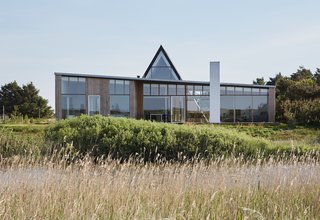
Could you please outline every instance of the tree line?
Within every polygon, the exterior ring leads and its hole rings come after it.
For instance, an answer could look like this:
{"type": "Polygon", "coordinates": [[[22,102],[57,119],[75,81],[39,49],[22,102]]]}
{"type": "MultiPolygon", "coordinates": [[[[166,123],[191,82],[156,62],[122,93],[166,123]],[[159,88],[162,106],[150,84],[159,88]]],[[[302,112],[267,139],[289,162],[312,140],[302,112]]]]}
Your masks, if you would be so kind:
{"type": "Polygon", "coordinates": [[[34,86],[32,82],[26,84],[21,86],[20,87],[16,81],[3,85],[0,90],[0,109],[1,115],[4,113],[10,117],[16,116],[20,116],[32,118],[39,118],[37,117],[46,118],[53,116],[53,111],[49,105],[48,107],[48,101],[39,95],[39,90],[34,86]]]}
{"type": "Polygon", "coordinates": [[[283,76],[280,72],[273,77],[269,78],[266,82],[263,77],[257,79],[253,81],[254,84],[265,85],[276,85],[276,121],[281,122],[294,124],[309,125],[320,125],[320,69],[318,68],[314,72],[301,66],[297,71],[293,73],[289,76],[283,76]]]}

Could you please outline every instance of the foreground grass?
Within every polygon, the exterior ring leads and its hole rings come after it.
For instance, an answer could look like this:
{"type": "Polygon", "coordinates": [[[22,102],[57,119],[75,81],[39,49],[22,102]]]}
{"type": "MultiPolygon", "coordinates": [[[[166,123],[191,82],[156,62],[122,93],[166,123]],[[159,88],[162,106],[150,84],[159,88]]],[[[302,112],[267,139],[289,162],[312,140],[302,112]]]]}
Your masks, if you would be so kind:
{"type": "Polygon", "coordinates": [[[161,162],[150,164],[141,163],[134,161],[124,163],[108,160],[101,160],[95,165],[87,158],[70,165],[63,159],[58,160],[51,158],[39,160],[29,157],[15,157],[1,162],[0,185],[0,219],[7,219],[309,219],[317,219],[320,215],[320,167],[317,162],[304,158],[304,162],[299,162],[294,159],[285,162],[265,161],[264,165],[245,163],[240,159],[218,160],[208,164],[203,162],[178,164],[161,162]]]}

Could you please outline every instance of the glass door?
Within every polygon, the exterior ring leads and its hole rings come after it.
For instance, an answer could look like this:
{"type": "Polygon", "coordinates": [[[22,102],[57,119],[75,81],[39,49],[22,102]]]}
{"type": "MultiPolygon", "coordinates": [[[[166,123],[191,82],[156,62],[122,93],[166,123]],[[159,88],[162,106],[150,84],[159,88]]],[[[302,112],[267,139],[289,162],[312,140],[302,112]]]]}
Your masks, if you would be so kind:
{"type": "Polygon", "coordinates": [[[171,122],[176,123],[180,123],[185,122],[185,97],[183,96],[172,96],[171,99],[171,122]]]}

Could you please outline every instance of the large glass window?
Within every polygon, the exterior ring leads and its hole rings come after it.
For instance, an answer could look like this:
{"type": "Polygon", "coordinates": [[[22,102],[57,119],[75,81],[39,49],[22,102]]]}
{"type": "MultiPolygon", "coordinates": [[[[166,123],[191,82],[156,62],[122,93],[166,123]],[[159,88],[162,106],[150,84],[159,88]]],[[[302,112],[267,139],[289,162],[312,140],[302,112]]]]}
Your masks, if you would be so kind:
{"type": "Polygon", "coordinates": [[[143,87],[144,95],[150,95],[151,94],[150,89],[150,84],[145,83],[144,85],[143,83],[143,87]]]}
{"type": "Polygon", "coordinates": [[[268,121],[268,96],[253,96],[253,121],[256,122],[264,122],[268,121]]]}
{"type": "Polygon", "coordinates": [[[168,93],[167,88],[167,84],[160,84],[160,95],[167,95],[168,93]]]}
{"type": "Polygon", "coordinates": [[[252,96],[235,96],[235,121],[238,122],[252,122],[252,96]]]}
{"type": "Polygon", "coordinates": [[[129,112],[130,114],[129,107],[129,95],[111,95],[110,98],[110,113],[112,116],[121,117],[129,117],[129,112]]]}
{"type": "Polygon", "coordinates": [[[129,81],[125,80],[110,80],[109,91],[109,92],[111,95],[116,94],[122,95],[123,94],[129,94],[129,81]]]}
{"type": "Polygon", "coordinates": [[[177,95],[183,95],[184,97],[185,93],[185,85],[177,85],[177,95]]]}
{"type": "Polygon", "coordinates": [[[186,94],[189,95],[194,95],[194,85],[187,85],[186,89],[187,87],[186,91],[187,89],[186,94]]]}
{"type": "Polygon", "coordinates": [[[203,95],[210,95],[210,87],[208,86],[203,86],[203,95]]]}
{"type": "Polygon", "coordinates": [[[61,82],[62,84],[61,89],[62,94],[85,94],[86,86],[85,81],[86,83],[85,78],[75,77],[62,77],[61,82]]]}
{"type": "Polygon", "coordinates": [[[151,95],[159,95],[159,84],[151,84],[151,95]]]}
{"type": "Polygon", "coordinates": [[[171,99],[171,122],[184,122],[185,120],[185,96],[172,96],[171,99]]]}
{"type": "Polygon", "coordinates": [[[169,95],[176,95],[176,84],[170,84],[168,85],[169,95]]]}
{"type": "Polygon", "coordinates": [[[85,95],[62,95],[62,117],[63,119],[70,118],[77,116],[79,116],[86,113],[85,104],[85,95]]]}
{"type": "Polygon", "coordinates": [[[221,96],[220,101],[220,107],[221,109],[220,114],[220,118],[221,122],[234,122],[234,96],[221,96]]]}
{"type": "Polygon", "coordinates": [[[189,122],[204,123],[208,123],[209,121],[209,115],[210,107],[209,96],[188,96],[187,99],[187,121],[189,122]]]}
{"type": "Polygon", "coordinates": [[[165,122],[169,122],[171,121],[170,112],[170,97],[164,96],[154,96],[156,97],[149,96],[145,96],[144,99],[144,111],[145,119],[156,121],[165,122]]]}
{"type": "Polygon", "coordinates": [[[98,95],[89,95],[88,98],[88,114],[91,116],[96,114],[100,114],[100,96],[98,95]]]}

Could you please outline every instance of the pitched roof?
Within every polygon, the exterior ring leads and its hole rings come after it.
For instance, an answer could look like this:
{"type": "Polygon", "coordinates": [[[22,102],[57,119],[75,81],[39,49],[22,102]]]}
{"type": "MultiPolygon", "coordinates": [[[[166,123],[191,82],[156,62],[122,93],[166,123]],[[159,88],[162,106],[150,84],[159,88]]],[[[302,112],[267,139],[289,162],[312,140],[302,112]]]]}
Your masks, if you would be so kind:
{"type": "Polygon", "coordinates": [[[168,62],[169,62],[170,66],[174,72],[176,76],[179,80],[183,80],[182,79],[179,74],[172,62],[162,45],[161,44],[158,50],[152,60],[145,72],[142,78],[146,78],[150,70],[153,66],[153,65],[155,62],[157,58],[160,54],[162,52],[168,62]]]}

